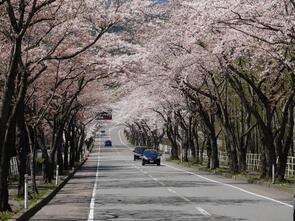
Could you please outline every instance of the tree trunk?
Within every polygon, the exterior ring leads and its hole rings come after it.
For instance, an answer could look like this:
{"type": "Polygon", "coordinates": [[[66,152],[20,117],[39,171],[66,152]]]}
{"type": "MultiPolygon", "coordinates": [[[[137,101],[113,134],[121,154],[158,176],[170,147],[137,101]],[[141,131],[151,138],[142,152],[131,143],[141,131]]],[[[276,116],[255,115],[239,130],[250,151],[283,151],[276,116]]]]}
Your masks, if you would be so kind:
{"type": "MultiPolygon", "coordinates": [[[[203,164],[204,160],[203,153],[204,155],[204,150],[207,143],[208,146],[208,140],[207,142],[208,138],[206,137],[205,136],[201,147],[200,154],[200,164],[203,164]]],[[[208,148],[207,149],[208,151],[208,148]]]]}
{"type": "Polygon", "coordinates": [[[30,149],[30,156],[29,158],[30,162],[31,180],[32,184],[31,189],[32,187],[32,192],[37,193],[38,193],[38,191],[36,181],[36,145],[37,145],[36,138],[36,133],[34,129],[29,127],[30,126],[26,125],[26,128],[28,136],[29,143],[30,149]]]}
{"type": "Polygon", "coordinates": [[[63,163],[64,162],[63,166],[65,170],[68,170],[69,164],[68,153],[69,155],[69,142],[66,134],[66,138],[64,146],[64,159],[63,163]]]}
{"type": "Polygon", "coordinates": [[[285,127],[281,128],[280,134],[281,133],[278,137],[277,143],[278,155],[278,167],[276,175],[277,179],[281,181],[285,180],[285,173],[287,162],[289,152],[293,143],[294,125],[294,106],[293,101],[285,113],[286,114],[285,119],[284,126],[285,127]],[[285,137],[285,141],[283,141],[284,136],[285,137]]]}
{"type": "Polygon", "coordinates": [[[7,180],[9,168],[9,161],[7,157],[5,157],[5,158],[1,160],[0,175],[1,173],[0,180],[0,211],[11,211],[11,208],[8,202],[9,197],[8,190],[8,182],[7,180]]]}
{"type": "MultiPolygon", "coordinates": [[[[9,66],[8,71],[6,75],[5,84],[3,91],[1,102],[0,117],[0,172],[0,211],[6,211],[11,209],[8,203],[8,185],[7,180],[9,172],[9,166],[11,154],[11,150],[14,146],[15,142],[10,142],[16,138],[14,138],[15,134],[14,128],[15,126],[13,122],[14,120],[15,110],[13,110],[13,100],[15,85],[16,78],[19,72],[19,67],[21,56],[21,44],[22,40],[19,36],[15,41],[11,51],[11,57],[9,66]]],[[[18,104],[16,102],[14,105],[18,104]]]]}
{"type": "Polygon", "coordinates": [[[194,155],[195,153],[195,158],[194,162],[196,163],[200,163],[200,149],[199,138],[198,131],[198,127],[196,126],[193,131],[193,135],[195,143],[194,146],[195,147],[194,150],[195,148],[194,155]]]}
{"type": "Polygon", "coordinates": [[[63,175],[64,170],[62,169],[64,169],[63,166],[64,165],[62,153],[61,147],[60,146],[57,150],[57,165],[59,165],[58,170],[59,170],[59,174],[62,175],[63,175]]]}
{"type": "Polygon", "coordinates": [[[42,157],[43,161],[42,166],[42,171],[43,181],[46,183],[51,183],[52,177],[50,177],[51,164],[49,155],[48,154],[47,148],[45,144],[45,140],[44,133],[40,130],[35,130],[39,132],[37,134],[36,132],[38,146],[41,148],[42,152],[42,157]]]}
{"type": "Polygon", "coordinates": [[[171,144],[171,159],[173,160],[177,160],[179,159],[179,155],[177,141],[177,126],[171,124],[171,120],[169,118],[168,120],[166,129],[167,131],[167,136],[171,144]]]}
{"type": "Polygon", "coordinates": [[[209,139],[211,152],[210,157],[210,169],[215,169],[219,167],[218,150],[217,142],[217,138],[216,138],[215,134],[210,134],[210,138],[209,139]]]}
{"type": "Polygon", "coordinates": [[[274,165],[276,169],[276,160],[275,147],[273,141],[273,137],[269,134],[266,132],[264,132],[264,136],[262,137],[262,141],[264,149],[265,163],[264,171],[262,171],[262,177],[267,179],[271,179],[272,177],[272,166],[274,165]]]}
{"type": "Polygon", "coordinates": [[[27,139],[28,135],[25,128],[24,122],[23,113],[19,113],[18,115],[16,131],[16,149],[18,165],[18,173],[19,171],[18,178],[18,197],[24,197],[24,177],[27,172],[26,170],[27,166],[28,145],[28,143],[27,139]]]}
{"type": "MultiPolygon", "coordinates": [[[[52,180],[54,177],[54,168],[56,163],[55,158],[57,154],[57,160],[61,160],[62,161],[60,153],[62,146],[62,138],[64,127],[64,121],[57,119],[56,126],[56,127],[53,133],[54,135],[53,141],[51,149],[50,158],[50,167],[49,176],[52,180]]],[[[62,163],[58,166],[60,166],[64,163],[60,162],[62,163]]]]}

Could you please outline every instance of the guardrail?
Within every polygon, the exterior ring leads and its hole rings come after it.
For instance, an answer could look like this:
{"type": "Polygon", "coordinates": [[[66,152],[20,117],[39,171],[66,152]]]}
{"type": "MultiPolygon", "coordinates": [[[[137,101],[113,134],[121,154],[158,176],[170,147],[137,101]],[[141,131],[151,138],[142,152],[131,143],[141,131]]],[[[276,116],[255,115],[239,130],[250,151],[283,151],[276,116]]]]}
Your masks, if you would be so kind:
{"type": "MultiPolygon", "coordinates": [[[[261,168],[261,154],[249,153],[247,153],[246,158],[246,162],[248,170],[253,171],[259,171],[261,168]]],[[[291,177],[295,176],[295,157],[291,156],[290,155],[287,159],[286,175],[287,177],[291,177]]],[[[229,162],[228,156],[226,152],[219,151],[219,153],[218,153],[220,165],[227,167],[229,162]]],[[[167,154],[171,154],[171,149],[168,145],[164,145],[160,144],[159,148],[167,154]]],[[[208,157],[206,152],[204,152],[203,155],[203,160],[204,162],[208,162],[208,157]]],[[[189,149],[188,154],[188,158],[192,158],[191,152],[189,149]]],[[[184,154],[180,154],[181,157],[184,154]]]]}

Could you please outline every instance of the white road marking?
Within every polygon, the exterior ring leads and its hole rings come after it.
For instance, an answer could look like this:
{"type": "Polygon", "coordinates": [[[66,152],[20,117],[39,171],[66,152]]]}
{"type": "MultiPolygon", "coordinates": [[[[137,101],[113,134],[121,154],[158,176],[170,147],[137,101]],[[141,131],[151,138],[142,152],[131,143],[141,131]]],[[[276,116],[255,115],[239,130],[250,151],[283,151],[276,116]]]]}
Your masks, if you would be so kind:
{"type": "Polygon", "coordinates": [[[181,195],[177,194],[177,195],[185,201],[187,202],[191,202],[189,199],[181,195]]]}
{"type": "Polygon", "coordinates": [[[167,190],[175,194],[182,199],[187,202],[191,202],[189,199],[176,192],[176,191],[168,187],[167,189],[169,189],[167,190]]]}
{"type": "Polygon", "coordinates": [[[153,177],[152,178],[154,181],[158,182],[158,179],[153,177]]]}
{"type": "Polygon", "coordinates": [[[99,172],[100,156],[100,146],[99,144],[99,149],[98,153],[97,164],[96,177],[93,189],[92,196],[90,204],[90,209],[88,217],[88,221],[92,221],[94,220],[94,216],[95,200],[96,193],[98,178],[99,172]]]}
{"type": "MultiPolygon", "coordinates": [[[[149,174],[148,176],[154,180],[156,182],[163,186],[167,186],[162,182],[160,181],[156,178],[149,174]]],[[[145,170],[144,172],[146,173],[145,170]]]]}
{"type": "Polygon", "coordinates": [[[156,178],[151,175],[147,175],[154,180],[154,181],[159,183],[157,178],[156,178]]]}
{"type": "MultiPolygon", "coordinates": [[[[132,163],[129,165],[132,165],[134,169],[135,168],[136,168],[141,172],[146,175],[148,174],[148,176],[156,182],[163,186],[167,186],[162,182],[160,181],[156,178],[149,174],[145,171],[136,165],[137,164],[132,163]]],[[[169,189],[167,190],[175,194],[182,199],[187,202],[192,202],[189,199],[176,192],[176,191],[170,188],[166,188],[169,189]]],[[[210,216],[210,214],[205,210],[200,207],[195,207],[200,213],[206,216],[210,216]]],[[[124,143],[121,137],[121,136],[120,132],[123,130],[120,130],[119,133],[119,138],[121,143],[130,149],[131,149],[129,146],[124,143]]],[[[116,147],[116,153],[119,154],[119,153],[116,147]]],[[[93,216],[93,210],[92,212],[92,218],[93,216]]],[[[129,164],[130,163],[128,161],[127,164],[129,164]]],[[[93,209],[94,207],[94,202],[93,204],[93,209]]],[[[93,221],[93,217],[92,219],[91,221],[93,221]]],[[[96,182],[95,185],[96,187],[96,182]]],[[[89,219],[87,220],[90,221],[89,219]]],[[[94,195],[95,197],[95,194],[94,195]]],[[[95,201],[95,198],[94,199],[95,201]]]]}
{"type": "Polygon", "coordinates": [[[274,202],[288,207],[293,208],[293,205],[288,204],[278,200],[273,199],[269,197],[254,193],[239,187],[234,186],[234,185],[223,183],[219,181],[214,180],[188,171],[183,169],[177,168],[176,167],[165,164],[165,166],[169,167],[176,170],[182,171],[184,172],[198,177],[211,182],[216,183],[233,188],[249,194],[254,196],[258,197],[274,202]]]}
{"type": "Polygon", "coordinates": [[[177,193],[172,189],[170,188],[166,188],[169,189],[167,190],[173,193],[177,193]]]}
{"type": "Polygon", "coordinates": [[[195,207],[200,213],[206,216],[210,216],[210,213],[203,209],[204,208],[199,207],[195,207]]]}

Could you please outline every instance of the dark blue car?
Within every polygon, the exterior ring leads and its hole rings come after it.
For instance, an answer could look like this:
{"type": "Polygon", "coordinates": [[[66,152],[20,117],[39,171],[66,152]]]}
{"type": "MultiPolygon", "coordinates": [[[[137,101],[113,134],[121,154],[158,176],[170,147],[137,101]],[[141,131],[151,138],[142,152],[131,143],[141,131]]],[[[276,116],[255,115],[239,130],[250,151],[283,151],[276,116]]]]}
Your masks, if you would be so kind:
{"type": "Polygon", "coordinates": [[[106,140],[105,143],[105,147],[112,147],[112,141],[110,140],[106,140]]]}
{"type": "Polygon", "coordinates": [[[137,159],[142,159],[143,153],[147,148],[148,147],[139,146],[137,147],[135,147],[134,151],[133,149],[134,157],[134,161],[137,159]]]}
{"type": "Polygon", "coordinates": [[[142,161],[142,165],[149,164],[158,164],[156,165],[160,166],[160,163],[161,159],[160,158],[161,154],[155,150],[151,149],[146,149],[143,153],[142,161]]]}

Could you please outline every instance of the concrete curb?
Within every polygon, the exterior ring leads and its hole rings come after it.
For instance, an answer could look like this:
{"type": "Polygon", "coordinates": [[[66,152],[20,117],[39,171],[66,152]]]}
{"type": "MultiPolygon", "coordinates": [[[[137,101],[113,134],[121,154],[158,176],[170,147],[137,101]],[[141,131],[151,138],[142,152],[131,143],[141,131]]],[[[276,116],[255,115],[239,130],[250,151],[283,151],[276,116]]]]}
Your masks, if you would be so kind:
{"type": "Polygon", "coordinates": [[[69,174],[66,178],[66,179],[61,182],[55,189],[43,197],[34,205],[31,208],[22,210],[13,217],[8,220],[13,221],[24,221],[28,220],[35,214],[44,206],[49,203],[52,198],[59,192],[74,175],[82,166],[86,161],[85,159],[78,167],[74,169],[74,171],[69,174]]]}

